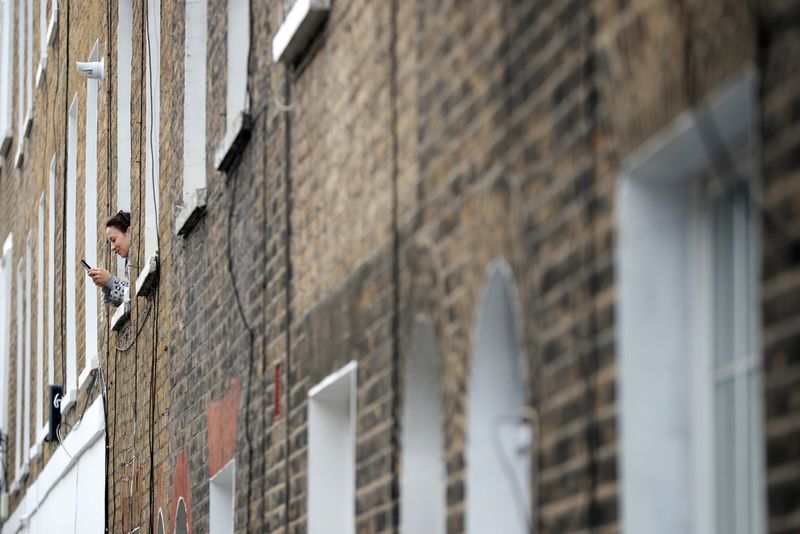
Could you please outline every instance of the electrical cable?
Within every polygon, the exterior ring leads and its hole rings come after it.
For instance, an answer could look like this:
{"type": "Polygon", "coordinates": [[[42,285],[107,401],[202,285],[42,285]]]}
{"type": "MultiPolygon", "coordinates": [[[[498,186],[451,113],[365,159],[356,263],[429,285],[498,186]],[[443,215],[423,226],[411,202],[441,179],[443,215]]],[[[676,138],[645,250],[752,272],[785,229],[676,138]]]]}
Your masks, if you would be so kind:
{"type": "Polygon", "coordinates": [[[250,405],[254,352],[255,334],[246,317],[242,304],[234,272],[233,256],[231,248],[232,238],[232,222],[236,200],[236,193],[239,180],[232,174],[230,179],[233,183],[227,221],[227,244],[226,248],[227,258],[227,268],[239,316],[248,334],[249,340],[248,368],[247,372],[245,396],[245,435],[248,451],[248,455],[247,508],[245,525],[249,527],[250,523],[250,502],[252,487],[252,457],[253,449],[250,431],[250,405]]]}

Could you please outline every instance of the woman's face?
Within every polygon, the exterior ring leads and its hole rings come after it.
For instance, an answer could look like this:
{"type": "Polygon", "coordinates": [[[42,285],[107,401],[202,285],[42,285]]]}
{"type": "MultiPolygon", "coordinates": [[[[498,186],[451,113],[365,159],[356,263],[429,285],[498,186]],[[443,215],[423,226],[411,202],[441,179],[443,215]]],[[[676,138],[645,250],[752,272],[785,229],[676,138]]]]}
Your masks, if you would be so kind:
{"type": "Polygon", "coordinates": [[[121,257],[127,258],[128,256],[130,245],[130,228],[124,232],[117,228],[109,225],[106,229],[107,237],[111,246],[112,251],[121,257]]]}

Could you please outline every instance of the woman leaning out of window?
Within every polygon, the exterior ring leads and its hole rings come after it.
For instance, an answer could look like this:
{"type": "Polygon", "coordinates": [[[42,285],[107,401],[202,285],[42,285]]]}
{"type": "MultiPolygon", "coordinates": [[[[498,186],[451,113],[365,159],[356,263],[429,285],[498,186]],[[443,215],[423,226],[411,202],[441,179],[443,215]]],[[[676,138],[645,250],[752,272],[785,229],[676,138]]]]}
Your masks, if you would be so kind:
{"type": "Polygon", "coordinates": [[[108,270],[100,268],[91,268],[88,273],[94,284],[102,289],[105,303],[120,306],[124,300],[125,292],[129,287],[129,273],[128,258],[130,246],[130,212],[120,211],[106,221],[106,234],[113,252],[125,259],[125,279],[120,278],[111,274],[108,270]]]}

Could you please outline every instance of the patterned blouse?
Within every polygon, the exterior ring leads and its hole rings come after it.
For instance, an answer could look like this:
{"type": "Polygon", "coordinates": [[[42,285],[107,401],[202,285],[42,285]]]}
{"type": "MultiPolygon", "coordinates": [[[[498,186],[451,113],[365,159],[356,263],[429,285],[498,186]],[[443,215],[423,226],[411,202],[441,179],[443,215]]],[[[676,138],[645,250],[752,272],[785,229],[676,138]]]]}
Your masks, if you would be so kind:
{"type": "Polygon", "coordinates": [[[112,275],[107,284],[102,290],[104,295],[104,303],[111,304],[116,307],[120,306],[123,302],[125,295],[125,290],[129,288],[129,278],[130,278],[128,261],[126,257],[125,266],[125,280],[112,275]]]}

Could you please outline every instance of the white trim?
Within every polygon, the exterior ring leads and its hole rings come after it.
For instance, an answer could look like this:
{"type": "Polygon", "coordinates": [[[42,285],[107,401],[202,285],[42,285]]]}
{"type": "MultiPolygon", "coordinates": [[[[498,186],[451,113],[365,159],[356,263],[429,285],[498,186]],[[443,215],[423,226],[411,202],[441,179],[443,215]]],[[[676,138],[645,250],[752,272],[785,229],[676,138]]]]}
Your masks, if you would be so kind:
{"type": "Polygon", "coordinates": [[[232,534],[235,530],[235,498],[236,462],[233,458],[222,468],[209,479],[209,534],[232,534]],[[225,510],[229,505],[229,509],[225,510]]]}
{"type": "Polygon", "coordinates": [[[62,414],[66,413],[76,404],[78,393],[78,389],[68,389],[64,394],[61,401],[60,410],[62,414]]]}
{"type": "Polygon", "coordinates": [[[341,368],[326,377],[314,386],[309,389],[308,396],[310,399],[317,396],[326,389],[351,374],[357,371],[358,366],[358,362],[354,360],[350,362],[341,368]]]}
{"type": "Polygon", "coordinates": [[[44,259],[44,236],[45,214],[45,194],[41,193],[39,203],[37,226],[37,250],[36,254],[37,276],[37,284],[36,313],[37,320],[36,331],[36,374],[35,381],[36,401],[35,414],[36,427],[40,427],[45,423],[44,410],[47,403],[44,400],[44,300],[44,274],[45,270],[44,259]]]}
{"type": "Polygon", "coordinates": [[[57,0],[51,0],[52,5],[50,22],[49,20],[47,31],[47,42],[48,46],[55,44],[55,37],[57,32],[58,16],[58,5],[57,0]]]}
{"type": "MultiPolygon", "coordinates": [[[[97,156],[98,134],[98,103],[99,81],[95,79],[86,79],[86,122],[84,134],[85,163],[84,184],[84,259],[92,266],[98,265],[97,242],[98,225],[97,214],[97,156]]],[[[98,324],[99,317],[98,290],[88,277],[84,277],[84,372],[81,373],[78,387],[82,389],[88,376],[88,372],[97,367],[100,338],[98,324]]],[[[96,39],[88,58],[89,62],[99,61],[99,39],[96,39]]]]}
{"type": "Polygon", "coordinates": [[[113,331],[119,331],[124,323],[130,318],[131,308],[131,301],[129,295],[123,300],[123,303],[116,308],[111,318],[111,327],[113,331]]]}
{"type": "Polygon", "coordinates": [[[297,0],[293,5],[278,30],[272,42],[272,56],[274,62],[290,62],[296,60],[298,55],[306,48],[321,24],[327,17],[330,10],[330,0],[297,0]]]}
{"type": "MultiPolygon", "coordinates": [[[[76,271],[79,267],[76,255],[77,247],[77,180],[78,118],[79,107],[78,94],[76,93],[72,100],[69,110],[68,120],[67,164],[66,207],[66,227],[67,227],[65,260],[66,280],[65,292],[66,308],[66,376],[64,380],[65,393],[77,389],[77,300],[77,276],[76,271]]],[[[62,403],[62,412],[68,409],[69,403],[66,408],[62,403]]],[[[65,395],[65,399],[72,399],[70,395],[65,395]]]]}
{"type": "Polygon", "coordinates": [[[157,250],[146,262],[143,269],[137,278],[135,285],[137,297],[147,297],[154,291],[157,283],[158,278],[159,256],[157,250]]]}
{"type": "Polygon", "coordinates": [[[97,358],[94,358],[84,367],[79,376],[78,385],[78,390],[83,390],[89,385],[91,377],[98,368],[99,366],[99,362],[97,358]]]}
{"type": "MultiPolygon", "coordinates": [[[[17,506],[14,512],[3,525],[2,534],[10,534],[18,532],[28,518],[32,517],[60,481],[80,459],[83,454],[100,439],[104,436],[105,428],[102,396],[98,396],[60,446],[53,453],[40,474],[28,487],[22,500],[17,506]]],[[[14,489],[20,490],[20,483],[16,480],[14,489]]]]}

